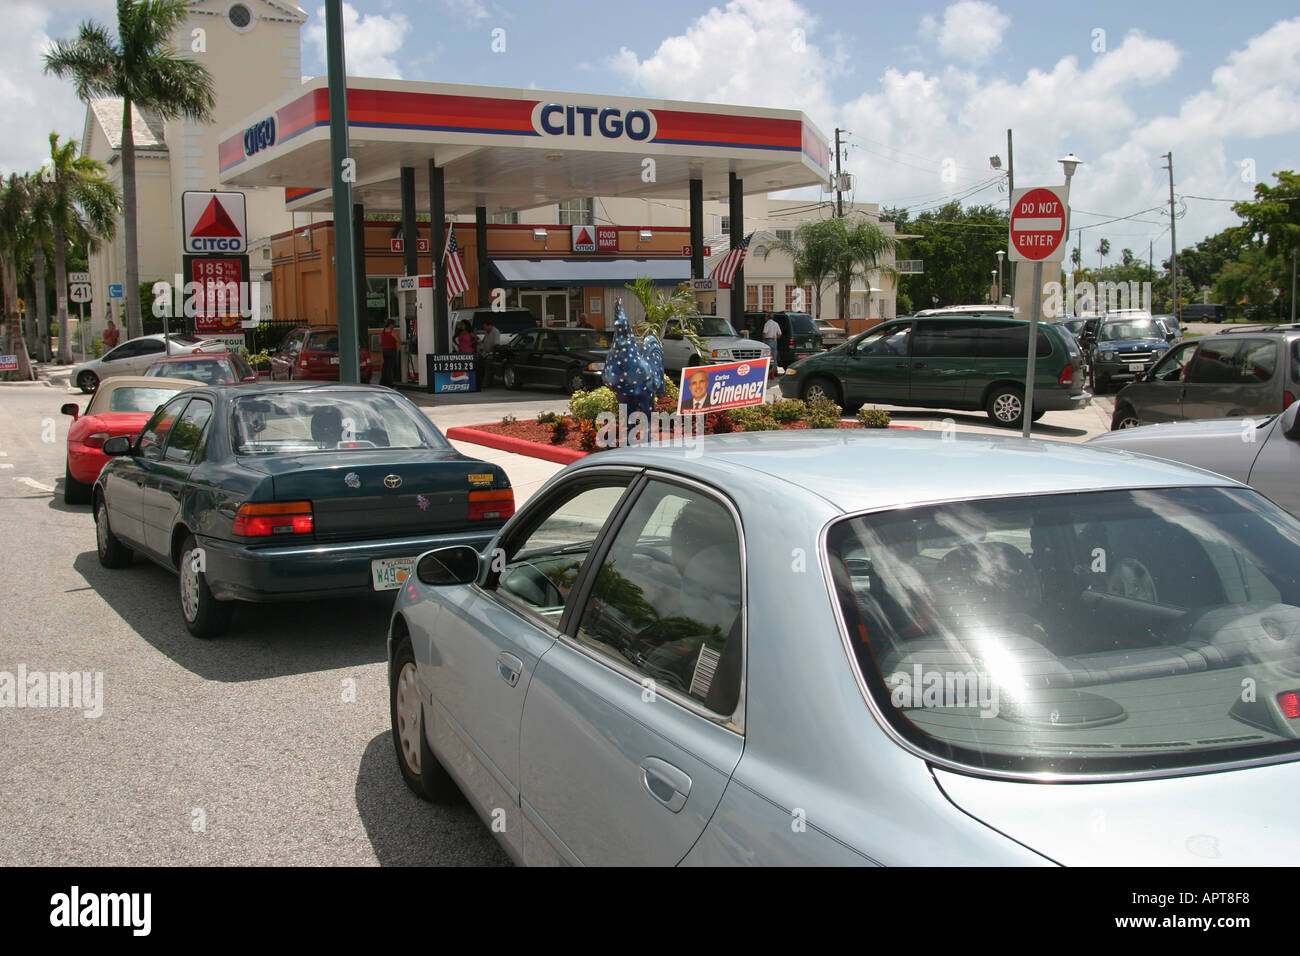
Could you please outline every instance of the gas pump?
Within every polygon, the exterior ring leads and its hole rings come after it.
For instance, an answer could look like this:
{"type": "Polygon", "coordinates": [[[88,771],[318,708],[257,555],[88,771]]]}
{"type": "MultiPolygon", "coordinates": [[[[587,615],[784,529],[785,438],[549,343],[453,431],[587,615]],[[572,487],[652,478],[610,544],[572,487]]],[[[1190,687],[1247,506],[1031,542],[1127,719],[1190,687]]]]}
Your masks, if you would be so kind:
{"type": "Polygon", "coordinates": [[[400,377],[403,382],[414,382],[425,388],[431,387],[427,369],[427,356],[433,352],[434,342],[434,277],[429,275],[399,277],[397,286],[400,321],[406,343],[402,350],[400,358],[400,377]],[[414,343],[415,349],[413,356],[410,349],[414,343]],[[414,363],[414,377],[410,372],[414,363]]]}

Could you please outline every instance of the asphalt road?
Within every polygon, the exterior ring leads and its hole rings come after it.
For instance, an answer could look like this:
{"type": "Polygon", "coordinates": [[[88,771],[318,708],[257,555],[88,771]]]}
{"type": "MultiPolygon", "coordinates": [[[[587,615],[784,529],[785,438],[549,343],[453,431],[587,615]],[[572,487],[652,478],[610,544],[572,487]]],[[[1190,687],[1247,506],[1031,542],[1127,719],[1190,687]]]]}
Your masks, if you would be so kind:
{"type": "MultiPolygon", "coordinates": [[[[0,708],[4,782],[0,789],[0,865],[506,864],[507,860],[468,805],[431,806],[410,795],[397,772],[390,736],[384,638],[391,598],[284,605],[240,605],[231,635],[207,642],[192,638],[181,623],[174,575],[140,559],[130,568],[112,572],[99,566],[89,506],[64,506],[61,495],[68,423],[58,407],[86,397],[59,386],[0,385],[0,673],[102,672],[102,715],[93,718],[68,708],[0,708]]],[[[441,428],[565,410],[568,397],[556,391],[508,393],[498,389],[452,401],[412,394],[441,428]]],[[[1112,407],[1105,397],[1086,410],[1049,414],[1033,428],[1036,437],[1079,441],[1106,429],[1112,407]]],[[[461,443],[461,450],[502,463],[523,500],[560,466],[461,443]]],[[[983,414],[893,409],[896,423],[998,434],[983,414]]]]}
{"type": "Polygon", "coordinates": [[[174,575],[141,560],[123,571],[107,571],[98,564],[89,506],[64,506],[61,495],[68,420],[58,406],[77,397],[54,387],[0,386],[0,673],[74,671],[103,674],[102,716],[86,717],[83,710],[0,706],[3,784],[0,788],[0,865],[441,865],[506,864],[493,838],[467,804],[438,807],[421,802],[405,788],[396,767],[390,733],[384,638],[392,598],[239,608],[232,635],[208,642],[192,638],[181,623],[174,575]]]}

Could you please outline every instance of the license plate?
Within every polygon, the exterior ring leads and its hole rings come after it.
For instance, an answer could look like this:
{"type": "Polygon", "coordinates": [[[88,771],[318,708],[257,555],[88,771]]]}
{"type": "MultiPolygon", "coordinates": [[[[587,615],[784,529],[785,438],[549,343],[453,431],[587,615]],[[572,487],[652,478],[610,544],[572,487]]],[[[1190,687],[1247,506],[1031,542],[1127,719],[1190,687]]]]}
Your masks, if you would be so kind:
{"type": "Polygon", "coordinates": [[[372,581],[373,589],[377,591],[390,590],[400,588],[411,574],[415,559],[414,557],[402,557],[400,558],[376,559],[371,562],[372,581]]]}
{"type": "Polygon", "coordinates": [[[1138,372],[1143,371],[1145,367],[1145,363],[1141,362],[1137,362],[1135,363],[1129,363],[1128,367],[1130,371],[1138,372]]]}
{"type": "Polygon", "coordinates": [[[330,365],[339,365],[339,356],[334,356],[330,358],[330,365]]]}

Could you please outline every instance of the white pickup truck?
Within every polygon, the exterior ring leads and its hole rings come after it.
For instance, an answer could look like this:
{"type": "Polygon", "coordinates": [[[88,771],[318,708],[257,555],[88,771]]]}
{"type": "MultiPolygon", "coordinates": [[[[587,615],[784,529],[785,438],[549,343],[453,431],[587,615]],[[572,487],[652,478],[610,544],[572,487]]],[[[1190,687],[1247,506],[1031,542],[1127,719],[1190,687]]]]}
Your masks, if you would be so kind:
{"type": "Polygon", "coordinates": [[[670,319],[666,325],[663,344],[665,370],[673,372],[692,366],[747,360],[756,360],[770,357],[770,350],[766,344],[740,336],[726,319],[710,315],[697,316],[696,327],[707,344],[708,350],[702,355],[698,355],[690,341],[682,334],[679,319],[670,319]]]}

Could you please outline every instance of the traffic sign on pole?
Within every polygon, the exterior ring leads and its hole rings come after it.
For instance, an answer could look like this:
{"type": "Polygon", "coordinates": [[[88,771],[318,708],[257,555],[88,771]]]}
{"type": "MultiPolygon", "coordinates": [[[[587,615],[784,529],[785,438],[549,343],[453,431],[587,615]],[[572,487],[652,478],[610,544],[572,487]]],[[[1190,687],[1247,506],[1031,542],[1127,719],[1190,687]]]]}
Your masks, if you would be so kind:
{"type": "Polygon", "coordinates": [[[1063,261],[1067,223],[1068,194],[1065,186],[1048,186],[1014,190],[1012,197],[1012,208],[1010,217],[1008,254],[1011,261],[1048,262],[1063,261]]]}
{"type": "Polygon", "coordinates": [[[92,288],[90,284],[86,283],[75,283],[69,285],[68,298],[75,303],[84,303],[92,300],[92,288]]]}

